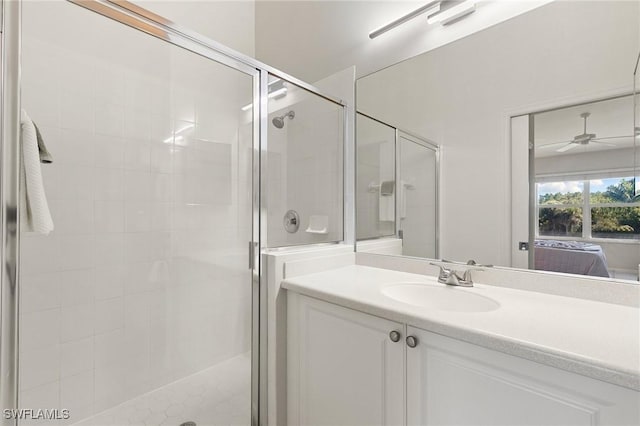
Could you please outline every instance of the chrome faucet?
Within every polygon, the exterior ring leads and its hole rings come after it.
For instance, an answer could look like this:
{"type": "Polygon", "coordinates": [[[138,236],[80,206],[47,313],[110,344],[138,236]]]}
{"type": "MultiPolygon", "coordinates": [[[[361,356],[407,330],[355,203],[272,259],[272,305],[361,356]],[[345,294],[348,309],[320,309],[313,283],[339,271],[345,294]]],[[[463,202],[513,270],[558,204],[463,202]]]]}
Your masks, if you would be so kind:
{"type": "Polygon", "coordinates": [[[473,282],[471,272],[475,270],[480,271],[484,270],[480,266],[485,266],[489,267],[493,265],[479,265],[473,260],[469,260],[466,264],[447,261],[443,259],[441,262],[444,263],[457,264],[462,266],[464,270],[462,271],[455,271],[453,267],[447,268],[443,264],[431,262],[430,264],[434,266],[438,266],[440,269],[438,277],[438,282],[448,285],[467,287],[473,287],[473,282]]]}

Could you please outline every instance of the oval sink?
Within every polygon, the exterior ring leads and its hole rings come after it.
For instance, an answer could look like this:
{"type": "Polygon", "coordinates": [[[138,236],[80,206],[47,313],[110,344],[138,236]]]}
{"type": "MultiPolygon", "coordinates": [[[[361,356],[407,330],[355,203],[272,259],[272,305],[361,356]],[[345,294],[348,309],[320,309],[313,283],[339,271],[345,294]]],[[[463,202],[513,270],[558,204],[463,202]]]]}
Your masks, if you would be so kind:
{"type": "Polygon", "coordinates": [[[457,288],[450,286],[443,285],[440,287],[418,283],[402,283],[385,287],[381,291],[383,295],[400,302],[415,306],[438,310],[461,312],[486,312],[495,310],[499,308],[500,304],[493,299],[477,294],[457,288]]]}

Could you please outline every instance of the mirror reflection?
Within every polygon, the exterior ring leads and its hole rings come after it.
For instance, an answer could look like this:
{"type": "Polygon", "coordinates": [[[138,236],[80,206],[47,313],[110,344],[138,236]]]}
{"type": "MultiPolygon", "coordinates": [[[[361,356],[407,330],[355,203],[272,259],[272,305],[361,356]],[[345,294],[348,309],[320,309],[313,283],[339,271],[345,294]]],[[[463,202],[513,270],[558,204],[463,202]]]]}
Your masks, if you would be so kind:
{"type": "Polygon", "coordinates": [[[479,263],[638,281],[640,265],[640,206],[638,182],[639,102],[633,91],[640,85],[636,68],[640,49],[640,4],[622,2],[554,2],[357,80],[357,107],[361,114],[357,122],[357,192],[358,250],[388,254],[467,261],[471,258],[479,263]],[[402,132],[432,145],[431,157],[410,143],[403,152],[402,132]],[[432,180],[432,186],[414,185],[411,179],[432,180]],[[598,31],[585,31],[581,22],[592,22],[598,31]]]}
{"type": "Polygon", "coordinates": [[[358,112],[356,124],[358,131],[357,158],[357,239],[361,241],[387,237],[384,252],[390,254],[434,258],[438,256],[437,230],[438,226],[438,185],[439,147],[431,141],[412,135],[358,112]]]}
{"type": "Polygon", "coordinates": [[[534,224],[532,231],[535,239],[534,269],[595,276],[634,279],[639,256],[629,247],[640,240],[640,198],[635,195],[634,162],[635,141],[632,131],[633,96],[624,96],[531,115],[534,139],[532,185],[535,189],[534,224]]]}

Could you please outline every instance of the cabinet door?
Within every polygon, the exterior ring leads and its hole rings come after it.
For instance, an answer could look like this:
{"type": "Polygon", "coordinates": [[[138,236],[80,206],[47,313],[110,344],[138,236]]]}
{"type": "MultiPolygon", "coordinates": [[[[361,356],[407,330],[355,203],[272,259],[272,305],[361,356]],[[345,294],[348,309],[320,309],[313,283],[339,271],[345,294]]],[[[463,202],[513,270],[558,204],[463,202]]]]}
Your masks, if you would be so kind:
{"type": "Polygon", "coordinates": [[[415,348],[407,348],[407,424],[412,425],[511,425],[533,425],[640,425],[639,402],[640,393],[596,380],[421,330],[408,326],[406,334],[415,336],[419,342],[415,348]]]}
{"type": "Polygon", "coordinates": [[[288,292],[288,338],[287,365],[288,425],[368,425],[403,425],[405,408],[404,399],[404,359],[405,353],[404,328],[401,324],[341,307],[315,299],[288,292]],[[401,334],[399,342],[393,342],[389,336],[393,330],[401,334]]]}

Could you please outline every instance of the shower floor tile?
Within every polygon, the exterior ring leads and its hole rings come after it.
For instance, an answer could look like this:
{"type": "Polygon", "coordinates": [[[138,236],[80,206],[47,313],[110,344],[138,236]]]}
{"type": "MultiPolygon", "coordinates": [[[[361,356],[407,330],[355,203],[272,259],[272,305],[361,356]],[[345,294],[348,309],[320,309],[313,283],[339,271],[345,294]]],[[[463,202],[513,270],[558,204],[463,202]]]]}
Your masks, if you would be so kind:
{"type": "Polygon", "coordinates": [[[178,426],[187,421],[192,421],[198,426],[214,426],[229,425],[246,426],[250,425],[250,373],[251,361],[250,354],[242,354],[187,377],[135,398],[75,424],[77,426],[178,426]]]}

